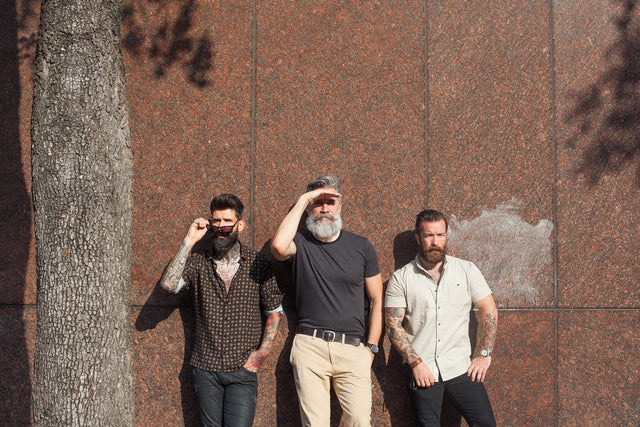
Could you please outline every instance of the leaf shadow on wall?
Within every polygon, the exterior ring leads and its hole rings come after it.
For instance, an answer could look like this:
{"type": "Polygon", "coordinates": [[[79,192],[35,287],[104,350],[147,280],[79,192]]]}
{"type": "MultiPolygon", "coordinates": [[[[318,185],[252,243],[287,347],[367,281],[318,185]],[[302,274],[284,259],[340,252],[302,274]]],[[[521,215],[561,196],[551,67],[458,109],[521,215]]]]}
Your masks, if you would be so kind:
{"type": "Polygon", "coordinates": [[[195,0],[189,0],[185,2],[172,0],[148,0],[144,2],[128,2],[123,7],[122,30],[122,48],[137,57],[144,56],[154,64],[154,76],[159,79],[165,76],[173,65],[179,65],[184,71],[187,81],[199,88],[208,87],[212,82],[208,75],[214,68],[215,50],[214,45],[208,32],[204,31],[198,34],[193,24],[193,17],[197,10],[195,0]],[[152,16],[158,16],[159,22],[153,20],[147,21],[148,15],[152,11],[152,16]]]}
{"type": "Polygon", "coordinates": [[[614,21],[618,37],[607,52],[608,69],[601,74],[593,84],[571,95],[574,99],[574,105],[566,117],[564,122],[575,126],[576,130],[567,140],[569,148],[580,148],[583,154],[574,172],[585,177],[589,186],[595,186],[604,175],[616,175],[628,166],[636,165],[634,184],[640,188],[640,16],[637,5],[637,0],[614,0],[622,6],[621,14],[614,21]]]}

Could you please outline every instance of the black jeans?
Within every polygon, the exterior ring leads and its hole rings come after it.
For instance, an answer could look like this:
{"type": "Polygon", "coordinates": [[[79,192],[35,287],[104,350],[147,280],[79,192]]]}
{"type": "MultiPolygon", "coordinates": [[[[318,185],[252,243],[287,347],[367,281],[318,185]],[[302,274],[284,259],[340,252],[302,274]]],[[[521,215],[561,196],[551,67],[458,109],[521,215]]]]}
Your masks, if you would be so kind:
{"type": "Polygon", "coordinates": [[[495,427],[496,423],[489,399],[483,383],[473,381],[466,373],[458,377],[443,382],[441,378],[430,387],[416,387],[411,368],[407,366],[406,371],[408,386],[408,391],[413,408],[416,425],[426,427],[440,426],[440,419],[443,394],[446,393],[448,397],[456,408],[465,419],[469,426],[473,427],[480,426],[495,427]]]}
{"type": "Polygon", "coordinates": [[[193,382],[199,403],[201,420],[204,426],[218,427],[222,426],[233,427],[251,427],[254,419],[257,400],[257,391],[258,387],[257,374],[244,368],[231,372],[213,372],[193,367],[193,382]]]}

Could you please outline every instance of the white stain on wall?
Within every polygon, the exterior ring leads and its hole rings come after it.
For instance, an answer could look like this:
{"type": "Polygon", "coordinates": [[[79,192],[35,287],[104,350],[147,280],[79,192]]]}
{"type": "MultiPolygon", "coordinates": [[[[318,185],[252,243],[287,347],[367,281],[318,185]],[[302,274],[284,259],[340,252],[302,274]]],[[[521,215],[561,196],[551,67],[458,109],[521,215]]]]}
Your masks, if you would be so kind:
{"type": "Polygon", "coordinates": [[[518,213],[521,204],[516,198],[499,205],[495,210],[485,210],[476,219],[458,221],[455,216],[451,216],[448,244],[453,254],[474,262],[483,273],[500,305],[534,305],[538,303],[542,287],[552,286],[552,244],[551,237],[553,229],[553,222],[544,219],[534,226],[524,221],[518,213]]]}

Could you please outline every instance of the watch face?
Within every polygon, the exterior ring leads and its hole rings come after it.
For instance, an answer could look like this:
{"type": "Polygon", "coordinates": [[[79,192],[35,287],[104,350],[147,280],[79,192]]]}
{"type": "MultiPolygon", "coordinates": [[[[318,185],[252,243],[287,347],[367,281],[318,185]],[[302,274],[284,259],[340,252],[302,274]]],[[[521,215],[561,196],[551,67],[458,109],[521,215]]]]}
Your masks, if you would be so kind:
{"type": "Polygon", "coordinates": [[[482,357],[486,357],[490,355],[490,352],[488,350],[484,349],[480,351],[482,352],[480,353],[482,357]]]}
{"type": "Polygon", "coordinates": [[[377,354],[379,350],[378,351],[378,347],[374,344],[369,343],[365,344],[371,349],[372,353],[377,354]]]}

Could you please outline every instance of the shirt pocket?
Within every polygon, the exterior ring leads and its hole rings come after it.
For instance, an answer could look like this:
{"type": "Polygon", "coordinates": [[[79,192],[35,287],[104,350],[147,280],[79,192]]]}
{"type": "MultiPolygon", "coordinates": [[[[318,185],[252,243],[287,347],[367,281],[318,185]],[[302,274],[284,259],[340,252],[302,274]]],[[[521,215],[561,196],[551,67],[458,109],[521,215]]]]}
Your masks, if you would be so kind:
{"type": "Polygon", "coordinates": [[[450,283],[447,287],[445,294],[445,299],[444,304],[448,306],[462,307],[470,309],[471,307],[471,297],[467,285],[463,282],[459,281],[455,281],[450,283]]]}

